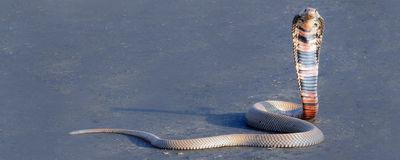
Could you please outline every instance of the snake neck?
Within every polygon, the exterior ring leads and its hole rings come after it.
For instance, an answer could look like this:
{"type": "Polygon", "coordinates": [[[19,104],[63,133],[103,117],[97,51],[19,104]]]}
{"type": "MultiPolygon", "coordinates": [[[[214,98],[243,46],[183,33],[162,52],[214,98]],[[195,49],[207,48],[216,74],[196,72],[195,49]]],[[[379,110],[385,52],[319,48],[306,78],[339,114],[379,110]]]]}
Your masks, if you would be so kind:
{"type": "Polygon", "coordinates": [[[293,49],[296,69],[299,88],[300,90],[301,101],[303,106],[303,114],[302,118],[308,120],[314,119],[316,116],[318,111],[319,105],[317,87],[318,83],[318,79],[319,57],[322,39],[323,27],[323,19],[315,9],[311,8],[308,8],[294,18],[292,26],[293,45],[293,49]]]}

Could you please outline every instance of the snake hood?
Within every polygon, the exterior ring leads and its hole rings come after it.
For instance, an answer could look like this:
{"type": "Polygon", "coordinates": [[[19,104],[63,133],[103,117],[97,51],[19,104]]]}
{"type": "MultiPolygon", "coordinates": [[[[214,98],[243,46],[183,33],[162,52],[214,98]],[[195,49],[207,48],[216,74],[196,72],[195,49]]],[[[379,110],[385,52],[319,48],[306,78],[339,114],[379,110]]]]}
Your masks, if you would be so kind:
{"type": "Polygon", "coordinates": [[[319,104],[317,91],[319,58],[320,58],[320,50],[323,36],[324,24],[324,20],[319,14],[316,9],[312,8],[306,8],[300,13],[294,17],[292,25],[293,52],[297,75],[298,83],[302,100],[304,116],[303,114],[303,119],[311,119],[315,118],[318,110],[319,104]]]}

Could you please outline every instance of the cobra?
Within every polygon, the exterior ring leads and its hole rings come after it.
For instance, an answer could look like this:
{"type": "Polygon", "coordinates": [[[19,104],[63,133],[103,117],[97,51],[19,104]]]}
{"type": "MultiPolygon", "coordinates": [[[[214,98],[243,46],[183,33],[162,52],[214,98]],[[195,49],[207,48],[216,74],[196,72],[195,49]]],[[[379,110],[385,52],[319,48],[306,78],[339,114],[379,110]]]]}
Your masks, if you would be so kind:
{"type": "Polygon", "coordinates": [[[213,148],[232,146],[271,147],[302,147],[317,144],[324,140],[324,136],[320,129],[313,125],[309,121],[315,118],[318,110],[318,100],[317,87],[319,58],[324,26],[324,21],[315,8],[307,8],[294,17],[292,24],[292,31],[294,59],[301,99],[302,104],[298,104],[284,101],[276,101],[270,100],[256,103],[252,105],[246,115],[246,120],[248,125],[258,129],[276,132],[272,134],[267,133],[263,134],[232,134],[190,139],[163,139],[149,132],[133,130],[105,128],[81,130],[70,132],[71,135],[94,133],[114,133],[135,136],[143,139],[147,141],[157,148],[167,149],[186,150],[213,148]]]}

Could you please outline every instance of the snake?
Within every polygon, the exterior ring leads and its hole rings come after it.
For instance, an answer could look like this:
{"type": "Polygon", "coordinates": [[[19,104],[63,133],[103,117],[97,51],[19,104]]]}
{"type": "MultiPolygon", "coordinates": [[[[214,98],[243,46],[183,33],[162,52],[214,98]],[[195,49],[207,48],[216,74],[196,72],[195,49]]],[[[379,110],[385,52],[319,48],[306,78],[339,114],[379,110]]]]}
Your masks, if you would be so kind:
{"type": "Polygon", "coordinates": [[[268,100],[255,103],[249,109],[245,116],[248,125],[257,129],[267,131],[267,133],[254,133],[230,134],[188,139],[164,139],[157,136],[152,133],[136,130],[109,128],[86,129],[69,132],[73,135],[95,133],[109,133],[120,134],[137,137],[149,142],[153,146],[160,149],[185,150],[206,149],[211,148],[235,146],[260,147],[277,148],[302,147],[310,146],[320,143],[324,140],[324,136],[321,130],[311,123],[315,118],[318,111],[319,104],[317,90],[318,74],[319,58],[324,28],[324,20],[315,8],[307,7],[294,17],[291,28],[293,44],[293,53],[299,89],[300,90],[301,104],[276,100],[268,100]]]}

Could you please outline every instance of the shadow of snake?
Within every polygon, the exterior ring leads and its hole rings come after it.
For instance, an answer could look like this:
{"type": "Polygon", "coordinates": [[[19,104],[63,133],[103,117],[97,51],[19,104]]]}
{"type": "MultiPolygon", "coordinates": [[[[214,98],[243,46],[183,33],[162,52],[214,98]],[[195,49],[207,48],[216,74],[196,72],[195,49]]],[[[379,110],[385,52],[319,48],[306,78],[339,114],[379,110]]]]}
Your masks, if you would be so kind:
{"type": "MultiPolygon", "coordinates": [[[[182,115],[186,115],[201,116],[206,118],[207,123],[219,126],[231,128],[242,129],[251,132],[257,131],[259,129],[256,129],[247,125],[245,115],[247,113],[235,113],[217,114],[209,113],[213,109],[209,107],[196,107],[199,109],[195,110],[185,111],[186,110],[181,111],[167,110],[154,109],[134,108],[129,108],[117,107],[110,109],[114,112],[133,112],[154,113],[173,114],[182,115]]],[[[128,137],[131,142],[138,146],[148,148],[153,148],[153,146],[147,142],[142,139],[135,136],[133,136],[123,135],[128,137]]],[[[273,133],[275,132],[269,131],[266,133],[273,133]]]]}

